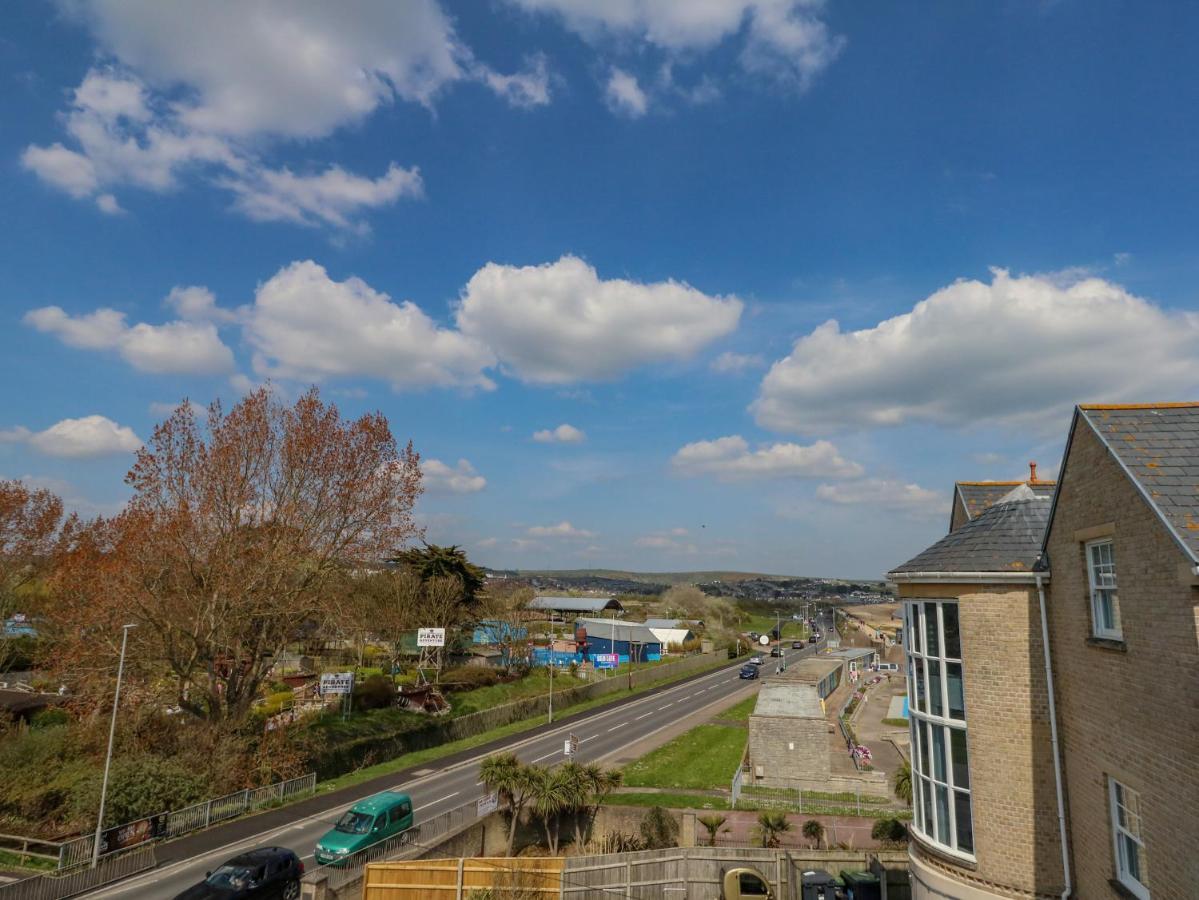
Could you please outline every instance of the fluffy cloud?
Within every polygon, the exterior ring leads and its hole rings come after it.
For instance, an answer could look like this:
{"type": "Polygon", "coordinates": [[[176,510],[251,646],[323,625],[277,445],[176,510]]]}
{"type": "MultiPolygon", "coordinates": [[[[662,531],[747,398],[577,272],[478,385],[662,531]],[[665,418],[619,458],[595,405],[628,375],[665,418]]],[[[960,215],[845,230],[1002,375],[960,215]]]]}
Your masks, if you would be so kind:
{"type": "Polygon", "coordinates": [[[590,538],[595,536],[595,532],[576,528],[568,521],[563,521],[554,525],[530,527],[526,532],[530,537],[539,538],[590,538]]]}
{"type": "Polygon", "coordinates": [[[669,553],[687,555],[698,555],[699,549],[695,544],[679,538],[684,538],[688,534],[687,529],[676,528],[668,531],[655,532],[638,537],[634,541],[635,546],[663,551],[669,553]]]}
{"type": "Polygon", "coordinates": [[[798,340],[790,354],[769,369],[753,407],[758,423],[776,430],[810,433],[846,427],[928,423],[958,425],[980,422],[1061,426],[1073,403],[1171,399],[1193,395],[1199,384],[1199,314],[1166,311],[1108,281],[1091,277],[1066,286],[1043,276],[1014,277],[995,269],[991,282],[958,281],[917,304],[913,310],[860,331],[843,332],[833,320],[798,340]]]}
{"type": "Polygon", "coordinates": [[[81,459],[133,452],[141,447],[142,442],[130,428],[120,425],[101,415],[90,415],[75,419],[64,419],[42,431],[34,432],[22,427],[0,432],[0,441],[24,443],[41,454],[60,458],[81,459]]]}
{"type": "Polygon", "coordinates": [[[862,466],[842,457],[836,447],[827,441],[818,441],[808,447],[786,442],[769,444],[752,451],[744,438],[737,434],[710,441],[699,441],[685,445],[674,454],[671,463],[676,472],[686,476],[711,475],[726,481],[796,477],[807,478],[855,478],[863,474],[862,466]]]}
{"type": "Polygon", "coordinates": [[[494,357],[483,343],[453,330],[440,328],[416,305],[408,301],[397,303],[356,277],[336,282],[316,262],[304,261],[287,266],[258,288],[252,307],[248,310],[245,335],[255,350],[255,367],[259,374],[313,381],[338,376],[370,376],[390,382],[396,389],[442,386],[493,388],[495,384],[481,371],[494,363],[494,357]]]}
{"type": "Polygon", "coordinates": [[[215,324],[178,320],[159,325],[140,323],[131,326],[126,323],[124,313],[106,307],[84,315],[72,316],[56,305],[32,310],[24,316],[25,323],[42,332],[52,334],[69,346],[88,349],[114,350],[133,367],[141,371],[158,374],[219,374],[233,369],[233,352],[221,341],[215,324]]]}
{"type": "Polygon", "coordinates": [[[208,288],[200,286],[175,286],[164,300],[164,304],[173,309],[181,320],[197,322],[231,322],[236,320],[237,316],[235,312],[217,306],[215,295],[208,288]]]}
{"type": "Polygon", "coordinates": [[[729,39],[740,40],[739,64],[749,73],[766,76],[803,89],[837,57],[844,46],[844,38],[832,34],[820,17],[824,5],[822,0],[723,0],[719,2],[698,2],[694,0],[509,0],[527,10],[557,14],[567,27],[594,43],[612,37],[637,40],[672,55],[707,51],[729,39]]]}
{"type": "Polygon", "coordinates": [[[711,342],[732,332],[738,324],[743,304],[735,297],[712,297],[675,280],[648,285],[621,279],[601,280],[593,267],[569,254],[553,263],[523,267],[488,263],[472,277],[463,294],[456,318],[462,333],[486,342],[517,377],[528,383],[559,384],[615,378],[631,369],[654,362],[688,359],[711,342]]]}
{"type": "Polygon", "coordinates": [[[583,443],[586,439],[585,432],[571,425],[564,423],[553,429],[540,430],[533,433],[533,441],[544,443],[583,443]]]}
{"type": "Polygon", "coordinates": [[[486,486],[486,479],[477,472],[467,459],[459,459],[456,466],[452,467],[437,459],[426,459],[421,461],[422,483],[428,493],[442,493],[465,494],[482,491],[486,486]]]}
{"type": "Polygon", "coordinates": [[[751,368],[756,368],[764,364],[764,358],[759,354],[743,354],[727,351],[717,356],[710,364],[710,369],[714,372],[722,374],[739,374],[751,368]]]}
{"type": "Polygon", "coordinates": [[[883,509],[923,517],[935,518],[947,514],[948,499],[944,494],[926,489],[917,484],[885,479],[871,478],[862,480],[835,484],[821,484],[816,491],[816,498],[840,505],[868,505],[875,509],[883,509]]]}
{"type": "Polygon", "coordinates": [[[385,174],[376,179],[355,175],[335,165],[317,175],[298,175],[285,168],[280,170],[257,169],[247,176],[225,178],[220,182],[236,194],[235,206],[255,221],[279,221],[308,226],[323,224],[345,229],[365,231],[365,223],[355,222],[354,217],[363,211],[393,204],[400,198],[422,196],[423,182],[417,169],[406,169],[392,163],[385,174]]]}
{"type": "Polygon", "coordinates": [[[605,100],[611,110],[634,118],[642,117],[648,111],[648,99],[635,76],[614,66],[605,88],[605,100]]]}
{"type": "Polygon", "coordinates": [[[179,5],[146,0],[59,1],[65,12],[88,27],[97,40],[103,65],[86,74],[62,120],[73,145],[29,146],[21,162],[44,181],[78,198],[93,197],[104,212],[120,212],[116,198],[102,188],[128,185],[158,191],[172,189],[181,171],[195,167],[235,194],[235,207],[255,219],[365,230],[355,215],[416,193],[420,176],[394,164],[382,178],[371,179],[331,167],[319,174],[301,175],[271,167],[259,158],[271,140],[317,139],[366,118],[381,106],[400,100],[430,107],[444,87],[463,80],[480,82],[515,106],[534,106],[549,101],[549,81],[544,58],[533,58],[527,71],[504,75],[475,59],[436,0],[358,0],[348,9],[314,0],[256,0],[231,6],[212,0],[179,5]]]}

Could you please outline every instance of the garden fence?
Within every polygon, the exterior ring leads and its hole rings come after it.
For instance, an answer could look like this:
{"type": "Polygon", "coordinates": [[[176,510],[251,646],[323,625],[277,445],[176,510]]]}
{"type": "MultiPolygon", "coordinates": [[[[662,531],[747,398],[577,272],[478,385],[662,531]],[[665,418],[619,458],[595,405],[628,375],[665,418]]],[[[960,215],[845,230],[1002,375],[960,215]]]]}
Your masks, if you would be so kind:
{"type": "MultiPolygon", "coordinates": [[[[313,792],[316,784],[315,772],[255,789],[247,789],[177,810],[151,816],[105,830],[101,850],[102,856],[148,842],[174,838],[264,807],[313,792]]],[[[92,859],[95,835],[90,834],[62,843],[59,855],[59,868],[63,871],[92,859]]]]}

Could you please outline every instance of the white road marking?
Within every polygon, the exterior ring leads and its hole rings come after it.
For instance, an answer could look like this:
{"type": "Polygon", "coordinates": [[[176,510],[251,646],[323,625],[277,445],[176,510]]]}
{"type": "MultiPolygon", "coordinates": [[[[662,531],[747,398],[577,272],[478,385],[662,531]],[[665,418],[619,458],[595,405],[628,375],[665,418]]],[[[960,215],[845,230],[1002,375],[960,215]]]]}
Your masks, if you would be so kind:
{"type": "Polygon", "coordinates": [[[607,733],[610,733],[618,729],[627,725],[627,721],[618,724],[607,730],[607,733]]]}
{"type": "Polygon", "coordinates": [[[665,704],[665,705],[658,708],[658,712],[664,710],[675,704],[673,702],[665,704]]]}
{"type": "Polygon", "coordinates": [[[451,798],[459,795],[462,791],[457,791],[443,797],[420,806],[414,807],[414,811],[418,811],[440,803],[451,798]]]}
{"type": "Polygon", "coordinates": [[[651,715],[652,715],[652,712],[648,712],[644,714],[635,718],[633,721],[638,721],[651,715]]]}

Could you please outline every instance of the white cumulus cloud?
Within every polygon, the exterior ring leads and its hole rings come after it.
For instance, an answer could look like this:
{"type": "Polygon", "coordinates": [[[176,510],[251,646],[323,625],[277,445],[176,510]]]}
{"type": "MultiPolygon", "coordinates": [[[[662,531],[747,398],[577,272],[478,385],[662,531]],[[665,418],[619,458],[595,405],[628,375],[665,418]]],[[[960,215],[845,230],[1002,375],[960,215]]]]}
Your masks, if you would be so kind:
{"type": "Polygon", "coordinates": [[[569,424],[564,423],[553,429],[547,429],[534,432],[532,436],[534,441],[544,443],[583,443],[586,439],[585,432],[569,424]]]}
{"type": "Polygon", "coordinates": [[[180,320],[154,326],[146,323],[127,324],[124,313],[108,308],[102,308],[87,314],[72,316],[56,305],[30,310],[24,317],[24,322],[39,331],[53,335],[69,346],[97,350],[114,350],[133,367],[141,371],[158,374],[219,374],[233,369],[233,353],[221,340],[215,324],[180,320]]]}
{"type": "Polygon", "coordinates": [[[418,193],[417,171],[393,164],[384,176],[372,179],[331,166],[318,174],[296,174],[263,161],[273,142],[311,140],[363,121],[381,107],[401,100],[430,108],[446,87],[461,81],[478,81],[514,106],[534,106],[549,102],[549,79],[544,58],[532,58],[526,71],[504,74],[476,59],[436,0],[359,0],[335,5],[316,0],[250,0],[232,5],[216,0],[174,4],[147,0],[59,0],[64,13],[87,27],[98,44],[99,64],[84,77],[62,119],[69,142],[27,147],[21,162],[39,178],[77,198],[93,197],[103,212],[121,211],[112,189],[129,186],[158,191],[173,189],[182,172],[194,170],[235,194],[235,207],[255,219],[366,230],[358,214],[418,193]]]}
{"type": "Polygon", "coordinates": [[[34,432],[21,426],[0,432],[0,441],[24,443],[39,453],[49,456],[72,459],[84,459],[133,452],[141,447],[142,442],[131,429],[100,415],[91,415],[78,418],[66,418],[41,431],[34,432]]]}
{"type": "Polygon", "coordinates": [[[634,118],[642,117],[648,111],[648,97],[640,86],[636,77],[630,73],[619,68],[613,67],[605,88],[605,100],[611,110],[634,118]]]}
{"type": "Polygon", "coordinates": [[[821,17],[825,4],[820,0],[650,0],[509,0],[527,10],[554,14],[570,29],[593,43],[638,42],[673,56],[702,53],[730,40],[738,41],[740,66],[747,72],[803,89],[836,59],[844,47],[845,39],[832,33],[821,17]]]}
{"type": "Polygon", "coordinates": [[[489,389],[495,386],[482,370],[495,363],[493,355],[481,341],[453,330],[440,327],[412,302],[395,302],[360,279],[333,280],[321,266],[310,260],[288,265],[259,287],[247,316],[245,335],[255,350],[255,367],[259,374],[304,380],[322,380],[329,377],[368,376],[387,381],[396,389],[442,386],[489,389]]]}
{"type": "Polygon", "coordinates": [[[827,441],[818,441],[808,447],[790,443],[773,443],[751,450],[747,441],[738,434],[713,440],[689,443],[675,452],[671,462],[675,471],[685,476],[710,475],[725,481],[797,477],[804,478],[854,478],[863,475],[862,466],[844,458],[833,444],[827,441]]]}
{"type": "Polygon", "coordinates": [[[832,320],[797,341],[789,355],[774,364],[764,379],[752,408],[760,425],[782,431],[810,433],[853,427],[928,423],[955,426],[979,422],[1060,426],[1074,403],[1180,399],[1193,396],[1199,385],[1199,314],[1168,311],[1108,281],[1091,277],[1067,285],[1046,276],[1013,276],[997,268],[990,283],[962,280],[938,291],[907,312],[864,330],[845,332],[832,320]]]}
{"type": "Polygon", "coordinates": [[[622,279],[601,280],[592,266],[569,254],[550,264],[520,267],[488,263],[473,276],[465,288],[456,317],[461,332],[488,344],[511,372],[523,381],[538,384],[565,384],[589,380],[610,380],[640,366],[656,362],[688,359],[711,342],[732,332],[738,324],[743,304],[735,297],[710,296],[684,283],[672,281],[644,284],[622,279]]]}
{"type": "Polygon", "coordinates": [[[591,538],[595,536],[594,532],[574,527],[568,520],[553,525],[543,526],[533,526],[527,529],[527,533],[530,537],[539,538],[591,538]]]}
{"type": "Polygon", "coordinates": [[[918,484],[888,479],[870,478],[857,481],[818,485],[816,492],[816,498],[840,505],[867,505],[873,508],[905,513],[915,516],[933,518],[947,514],[949,504],[946,495],[922,487],[918,484]]]}
{"type": "Polygon", "coordinates": [[[459,459],[454,467],[436,459],[426,459],[421,461],[422,483],[428,493],[445,493],[462,494],[477,493],[486,487],[486,479],[477,472],[467,459],[459,459]]]}

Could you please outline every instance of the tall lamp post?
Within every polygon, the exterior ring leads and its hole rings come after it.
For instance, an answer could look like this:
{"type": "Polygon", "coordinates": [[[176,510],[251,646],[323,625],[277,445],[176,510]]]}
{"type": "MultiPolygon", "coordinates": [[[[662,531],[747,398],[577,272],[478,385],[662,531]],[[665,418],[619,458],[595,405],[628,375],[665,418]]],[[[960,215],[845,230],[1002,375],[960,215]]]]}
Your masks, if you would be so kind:
{"type": "Polygon", "coordinates": [[[107,788],[115,734],[115,728],[129,631],[136,627],[136,623],[123,625],[121,649],[110,729],[107,752],[102,783],[102,788],[92,858],[93,869],[98,863],[101,845],[107,788]]]}

